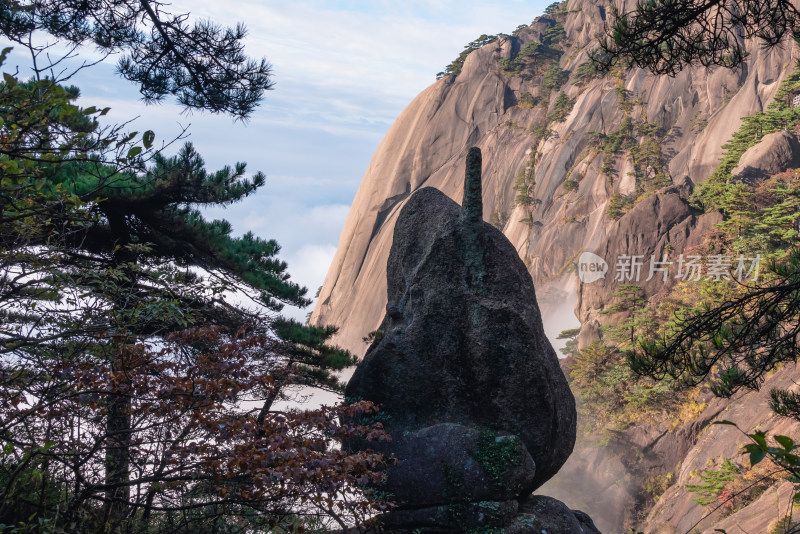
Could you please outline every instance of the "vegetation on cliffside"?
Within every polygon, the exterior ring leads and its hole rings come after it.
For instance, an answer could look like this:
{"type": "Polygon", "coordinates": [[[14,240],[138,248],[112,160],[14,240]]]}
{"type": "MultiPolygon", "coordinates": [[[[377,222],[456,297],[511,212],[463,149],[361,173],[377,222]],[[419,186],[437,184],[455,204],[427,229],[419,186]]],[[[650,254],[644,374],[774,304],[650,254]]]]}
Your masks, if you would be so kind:
{"type": "MultiPolygon", "coordinates": [[[[754,182],[731,176],[742,154],[769,133],[798,126],[800,114],[787,100],[800,89],[800,62],[793,73],[787,76],[766,111],[742,119],[742,125],[728,144],[720,164],[707,181],[697,187],[692,198],[697,208],[721,213],[722,221],[693,254],[717,258],[725,273],[678,282],[667,294],[647,301],[638,286],[622,284],[603,313],[602,339],[578,351],[575,343],[567,346],[569,378],[580,401],[581,425],[584,435],[610,438],[633,423],[646,422],[668,430],[695,418],[705,407],[710,392],[727,398],[741,388],[758,389],[766,377],[784,363],[797,361],[800,300],[800,209],[800,172],[792,169],[754,182]]],[[[745,448],[749,458],[721,459],[722,464],[695,473],[685,489],[698,495],[696,502],[725,517],[755,501],[766,489],[800,473],[794,442],[786,436],[777,436],[778,443],[770,446],[767,436],[756,431],[745,448]]],[[[771,394],[773,408],[778,414],[800,420],[800,395],[776,389],[771,394]]],[[[619,150],[631,146],[630,122],[619,130],[594,141],[610,158],[619,150]]],[[[647,480],[642,480],[642,493],[646,493],[647,480]]]]}

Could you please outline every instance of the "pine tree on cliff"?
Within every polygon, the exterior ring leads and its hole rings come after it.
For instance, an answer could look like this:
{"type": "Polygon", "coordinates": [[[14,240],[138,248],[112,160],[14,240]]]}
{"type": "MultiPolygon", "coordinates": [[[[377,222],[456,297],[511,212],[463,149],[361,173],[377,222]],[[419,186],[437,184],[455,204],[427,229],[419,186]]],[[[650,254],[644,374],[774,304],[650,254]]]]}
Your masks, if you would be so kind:
{"type": "Polygon", "coordinates": [[[736,67],[744,61],[747,55],[745,43],[754,38],[767,47],[777,46],[797,35],[800,30],[800,12],[791,0],[761,0],[757,1],[737,0],[722,2],[714,0],[656,0],[637,3],[634,9],[625,12],[613,5],[599,49],[592,55],[602,68],[608,69],[617,64],[638,66],[657,74],[674,75],[688,65],[736,67]]]}
{"type": "MultiPolygon", "coordinates": [[[[684,314],[668,336],[645,341],[641,349],[631,355],[632,367],[641,373],[660,378],[668,374],[694,382],[704,380],[719,363],[724,365],[716,387],[718,394],[729,395],[741,387],[758,388],[767,373],[781,362],[796,361],[800,352],[800,254],[795,240],[786,255],[769,265],[769,281],[750,285],[750,289],[734,300],[684,314]]],[[[608,69],[617,64],[644,68],[656,74],[674,75],[688,65],[737,67],[746,59],[746,39],[755,38],[768,47],[778,46],[800,33],[800,12],[789,0],[737,1],[721,3],[710,0],[657,0],[652,2],[640,2],[630,12],[614,9],[593,58],[600,68],[608,69]]],[[[776,400],[777,407],[789,397],[778,393],[776,400]]]]}

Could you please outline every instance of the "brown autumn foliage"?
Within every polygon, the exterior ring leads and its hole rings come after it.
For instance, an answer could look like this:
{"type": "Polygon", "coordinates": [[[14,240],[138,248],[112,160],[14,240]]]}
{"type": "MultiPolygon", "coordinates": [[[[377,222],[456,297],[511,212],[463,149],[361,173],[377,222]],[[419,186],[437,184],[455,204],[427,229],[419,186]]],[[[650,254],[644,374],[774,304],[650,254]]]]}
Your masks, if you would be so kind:
{"type": "Polygon", "coordinates": [[[0,458],[0,524],[17,525],[28,520],[32,532],[175,532],[206,531],[231,532],[279,527],[286,531],[303,531],[303,515],[328,515],[342,526],[362,521],[387,505],[369,491],[356,489],[380,481],[383,457],[368,452],[348,453],[333,444],[358,436],[373,440],[388,439],[378,423],[355,423],[370,420],[378,410],[367,402],[308,411],[288,412],[272,411],[259,418],[261,404],[272,392],[271,364],[283,351],[282,342],[264,335],[230,334],[215,326],[174,332],[158,344],[125,338],[98,339],[64,347],[62,354],[29,351],[26,359],[6,357],[0,368],[0,431],[4,449],[0,458]],[[109,415],[115,406],[121,406],[125,424],[113,426],[109,415]],[[121,476],[106,476],[115,469],[121,476]]]}

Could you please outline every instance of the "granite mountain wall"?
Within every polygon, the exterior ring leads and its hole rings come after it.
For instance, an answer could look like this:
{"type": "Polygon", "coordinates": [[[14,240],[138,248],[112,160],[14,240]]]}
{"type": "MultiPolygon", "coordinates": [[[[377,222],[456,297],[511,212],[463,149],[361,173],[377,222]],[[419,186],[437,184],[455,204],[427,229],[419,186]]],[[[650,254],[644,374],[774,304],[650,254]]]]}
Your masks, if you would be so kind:
{"type": "MultiPolygon", "coordinates": [[[[739,70],[690,68],[673,78],[655,77],[637,69],[582,81],[577,79],[605,19],[604,3],[591,0],[569,0],[559,13],[542,16],[515,37],[501,38],[468,55],[460,75],[441,78],[418,95],[399,116],[374,154],[347,217],[337,251],[312,314],[312,322],[340,325],[337,343],[359,355],[367,349],[362,338],[380,324],[386,302],[386,266],[396,216],[412,192],[424,186],[435,187],[454,199],[461,199],[465,154],[470,145],[480,147],[484,156],[484,219],[498,225],[516,248],[534,278],[547,329],[559,331],[548,319],[569,317],[573,304],[580,323],[590,324],[615,288],[613,284],[578,285],[573,265],[581,251],[617,250],[630,236],[620,235],[647,222],[638,235],[644,252],[665,239],[670,229],[679,224],[687,240],[698,225],[705,229],[709,225],[687,211],[675,213],[669,201],[655,200],[655,210],[632,210],[624,220],[611,220],[606,213],[614,195],[635,192],[632,163],[623,150],[608,164],[601,150],[593,145],[594,132],[614,134],[629,116],[636,123],[644,120],[660,129],[656,140],[665,172],[677,187],[701,182],[713,171],[731,134],[739,127],[741,117],[764,109],[798,54],[792,45],[767,51],[754,43],[747,63],[739,70]],[[561,39],[549,48],[559,51],[555,64],[570,77],[558,91],[545,88],[547,69],[555,62],[544,54],[517,74],[502,67],[518,58],[527,61],[526,48],[564,29],[561,39]],[[517,176],[532,169],[534,186],[526,207],[515,201],[517,176]],[[575,102],[562,121],[550,120],[561,91],[575,102]],[[545,139],[531,132],[532,127],[551,131],[545,139]],[[528,107],[525,93],[538,103],[528,107]]],[[[652,285],[648,293],[663,289],[652,285]]]]}
{"type": "MultiPolygon", "coordinates": [[[[617,256],[678,254],[701,243],[719,220],[719,214],[700,214],[686,201],[693,187],[707,178],[719,162],[725,144],[741,124],[741,118],[765,109],[800,54],[794,45],[766,50],[752,42],[747,62],[738,70],[688,68],[674,78],[656,77],[637,69],[594,75],[586,63],[605,18],[605,1],[570,0],[512,36],[503,36],[468,55],[459,74],[437,80],[413,100],[396,121],[376,151],[353,202],[335,255],[311,319],[315,323],[340,325],[337,343],[362,356],[368,346],[361,339],[379,326],[386,309],[386,267],[397,215],[413,191],[432,186],[456,201],[462,197],[465,154],[472,145],[483,152],[483,219],[496,225],[511,241],[533,278],[545,328],[551,334],[582,324],[579,345],[583,348],[597,338],[605,309],[620,285],[613,280],[617,256]],[[610,270],[605,280],[583,285],[576,275],[577,257],[586,250],[608,260],[610,270]]],[[[693,421],[675,429],[641,426],[627,429],[605,448],[579,444],[570,461],[542,491],[591,514],[602,532],[620,532],[637,521],[648,532],[686,532],[704,513],[684,487],[692,474],[720,455],[735,456],[743,439],[734,429],[708,426],[716,416],[740,421],[746,431],[758,428],[797,435],[796,429],[771,415],[764,393],[750,393],[733,401],[707,399],[708,408],[693,421]],[[672,484],[644,519],[633,508],[644,479],[669,476],[672,484]]],[[[736,513],[748,518],[749,532],[762,531],[776,517],[774,500],[787,500],[785,487],[736,513]]],[[[648,298],[655,299],[667,292],[674,279],[644,281],[640,282],[648,298]]],[[[731,517],[705,520],[695,531],[713,530],[731,517]]],[[[791,385],[793,367],[778,372],[772,380],[791,385]]]]}

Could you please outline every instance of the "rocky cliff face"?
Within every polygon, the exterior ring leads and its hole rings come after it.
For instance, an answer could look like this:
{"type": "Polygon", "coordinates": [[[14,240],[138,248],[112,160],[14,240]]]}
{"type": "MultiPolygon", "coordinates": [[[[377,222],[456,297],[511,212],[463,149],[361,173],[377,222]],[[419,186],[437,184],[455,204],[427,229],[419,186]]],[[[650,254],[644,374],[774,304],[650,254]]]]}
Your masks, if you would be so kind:
{"type": "MultiPolygon", "coordinates": [[[[759,429],[773,435],[797,436],[800,432],[800,425],[788,418],[777,416],[770,407],[768,391],[774,388],[783,389],[796,389],[797,366],[793,364],[767,380],[762,391],[742,393],[733,399],[713,399],[697,420],[667,438],[678,454],[673,457],[673,464],[667,469],[675,479],[650,511],[641,528],[647,534],[669,534],[686,532],[709,533],[720,532],[790,532],[790,528],[775,530],[771,528],[785,516],[792,514],[793,485],[779,477],[771,479],[769,473],[775,471],[774,466],[766,465],[742,482],[740,489],[752,484],[758,493],[747,491],[727,502],[717,498],[710,506],[700,506],[694,501],[699,494],[687,491],[686,484],[698,484],[697,473],[712,469],[720,470],[721,458],[732,458],[741,462],[740,450],[742,442],[747,441],[737,428],[727,425],[708,425],[713,420],[732,421],[747,432],[759,429]],[[758,482],[762,476],[766,482],[758,482]]],[[[645,451],[648,446],[664,449],[669,447],[666,442],[659,444],[659,437],[651,436],[640,444],[645,451]]]]}
{"type": "MultiPolygon", "coordinates": [[[[386,305],[385,270],[396,216],[411,193],[424,186],[435,187],[454,199],[461,198],[465,153],[469,146],[478,146],[484,154],[484,219],[500,226],[532,273],[546,323],[577,289],[573,265],[579,252],[615,248],[607,243],[620,242],[619,229],[649,222],[658,236],[642,236],[649,250],[666,234],[668,225],[684,224],[686,232],[698,224],[688,212],[677,222],[671,213],[640,208],[627,222],[610,220],[606,212],[615,194],[635,192],[634,166],[623,152],[610,159],[593,142],[597,133],[612,134],[622,129],[626,117],[659,127],[657,142],[665,171],[674,184],[703,182],[717,164],[724,143],[739,125],[740,117],[764,109],[787,70],[794,50],[791,46],[766,51],[754,44],[748,63],[740,71],[688,69],[675,78],[653,77],[640,70],[593,79],[577,79],[605,19],[604,3],[590,0],[570,0],[562,13],[541,17],[515,38],[504,38],[469,54],[458,77],[446,77],[429,86],[403,111],[375,153],[351,207],[336,254],[312,316],[314,322],[340,325],[338,343],[360,355],[367,349],[361,338],[379,325],[386,305]],[[549,57],[524,56],[531,46],[562,28],[556,63],[570,78],[558,91],[544,88],[549,57]],[[574,103],[562,122],[551,120],[561,91],[574,103]],[[529,172],[527,200],[516,202],[515,181],[529,172]],[[531,62],[518,75],[502,67],[518,58],[531,62]],[[527,106],[527,97],[538,104],[527,106]]],[[[585,324],[595,319],[596,309],[615,288],[612,284],[596,284],[579,291],[578,318],[585,324]]]]}
{"type": "MultiPolygon", "coordinates": [[[[794,46],[765,50],[754,43],[747,63],[739,70],[690,68],[673,78],[654,77],[638,69],[596,77],[585,65],[596,34],[603,26],[605,3],[592,0],[568,0],[562,9],[541,17],[513,38],[502,38],[468,55],[460,75],[441,79],[422,92],[401,114],[374,155],[350,211],[333,264],[324,283],[312,322],[341,325],[338,343],[360,355],[367,349],[361,338],[378,327],[386,311],[386,266],[397,216],[411,194],[422,187],[434,187],[454,199],[461,199],[465,154],[469,146],[479,146],[484,157],[483,218],[499,227],[512,243],[532,276],[546,329],[557,332],[574,324],[559,324],[564,316],[575,316],[582,326],[579,343],[583,348],[597,338],[603,310],[620,284],[613,280],[618,256],[660,257],[665,249],[676,255],[696,247],[719,220],[718,215],[696,213],[686,200],[693,186],[704,181],[715,168],[723,151],[722,146],[739,126],[741,117],[764,110],[798,55],[794,46]],[[584,250],[598,255],[609,263],[605,282],[581,283],[576,274],[577,259],[584,250]]],[[[739,404],[709,398],[707,411],[680,428],[633,427],[617,435],[609,448],[579,447],[563,470],[541,490],[591,514],[603,532],[620,532],[634,520],[633,503],[644,479],[668,480],[669,488],[643,524],[647,532],[685,532],[706,512],[685,488],[686,480],[724,455],[732,457],[745,439],[733,430],[707,426],[715,416],[733,419],[739,404]]],[[[788,488],[782,486],[745,507],[750,532],[765,531],[778,501],[785,505],[788,488]]],[[[771,417],[763,394],[751,393],[741,420],[743,428],[792,433],[771,417]]],[[[773,150],[759,147],[742,160],[742,173],[772,172],[773,150]]],[[[647,297],[656,298],[669,290],[674,278],[645,280],[640,281],[647,297]]],[[[699,524],[698,529],[728,528],[731,519],[718,517],[699,524]]],[[[795,141],[778,135],[770,141],[792,153],[795,141]]],[[[793,370],[782,370],[774,380],[786,380],[793,370]]]]}
{"type": "Polygon", "coordinates": [[[648,534],[712,534],[719,531],[772,533],[772,526],[792,512],[793,485],[779,475],[772,477],[770,473],[779,471],[769,463],[751,471],[746,469],[746,456],[741,455],[741,446],[749,441],[742,432],[763,431],[770,435],[800,436],[800,425],[787,418],[776,416],[769,404],[769,391],[773,388],[797,391],[797,366],[793,364],[770,377],[759,392],[743,392],[730,399],[715,398],[706,390],[699,399],[705,409],[690,421],[675,428],[666,426],[635,425],[613,435],[606,446],[582,442],[556,477],[538,492],[560,499],[570,507],[582,509],[591,515],[600,530],[605,533],[630,532],[630,525],[637,524],[634,532],[648,534]],[[726,485],[742,493],[728,500],[722,492],[706,506],[696,502],[700,495],[687,489],[687,485],[703,484],[699,475],[707,471],[719,471],[724,459],[731,459],[741,467],[734,482],[726,485]],[[711,424],[721,420],[735,422],[739,427],[711,424]],[[643,501],[655,498],[643,507],[643,501]]]}

